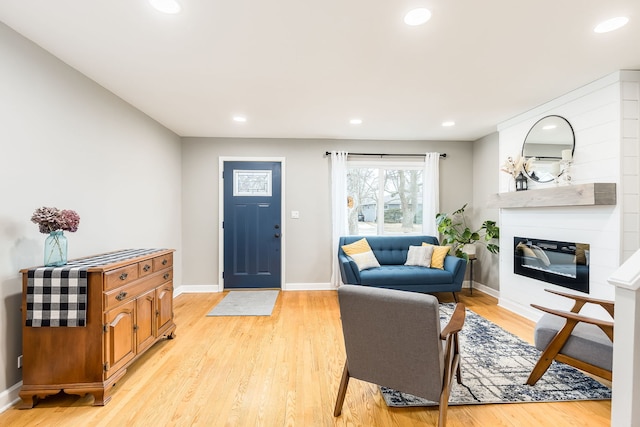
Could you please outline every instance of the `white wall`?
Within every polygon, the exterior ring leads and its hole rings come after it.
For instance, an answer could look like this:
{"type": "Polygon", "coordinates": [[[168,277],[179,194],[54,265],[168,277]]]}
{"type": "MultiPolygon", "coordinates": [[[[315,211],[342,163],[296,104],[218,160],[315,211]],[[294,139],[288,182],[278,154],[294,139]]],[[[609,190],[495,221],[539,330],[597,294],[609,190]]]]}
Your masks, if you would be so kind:
{"type": "MultiPolygon", "coordinates": [[[[68,233],[69,257],[74,258],[131,247],[163,247],[181,249],[181,174],[181,150],[179,137],[10,29],[0,23],[0,138],[0,299],[0,409],[11,400],[17,391],[14,386],[22,379],[16,361],[21,352],[21,319],[20,315],[21,287],[20,269],[42,264],[45,235],[38,232],[37,225],[29,222],[33,211],[40,206],[52,206],[76,210],[82,218],[77,233],[68,233]]],[[[176,252],[175,285],[181,282],[181,251],[176,252]]]]}
{"type": "MultiPolygon", "coordinates": [[[[615,290],[607,283],[607,279],[630,253],[638,249],[638,156],[637,83],[640,72],[623,72],[610,75],[500,125],[500,143],[499,154],[501,161],[520,152],[526,134],[535,122],[546,115],[555,114],[567,118],[574,128],[576,141],[571,175],[574,183],[609,182],[618,183],[618,203],[614,206],[501,209],[501,239],[500,280],[501,285],[500,304],[533,319],[537,319],[541,314],[529,308],[529,303],[568,308],[571,302],[544,292],[543,288],[563,289],[554,285],[513,274],[513,237],[517,236],[586,243],[591,244],[590,281],[590,296],[613,300],[615,290]],[[635,119],[629,116],[628,130],[624,131],[621,114],[623,86],[621,80],[635,81],[635,119]],[[623,233],[623,217],[630,225],[628,237],[623,233]],[[630,178],[622,179],[623,173],[630,178]],[[635,158],[628,155],[635,152],[635,158]]],[[[509,175],[501,173],[501,191],[507,191],[509,175]]],[[[531,189],[556,185],[532,183],[531,189]]],[[[633,91],[627,88],[627,98],[631,98],[633,91]]]]}
{"type": "Polygon", "coordinates": [[[332,150],[345,150],[353,152],[414,153],[425,153],[429,151],[447,152],[447,158],[440,161],[441,201],[441,210],[449,212],[472,200],[472,142],[386,141],[265,139],[196,138],[183,138],[183,217],[184,285],[218,287],[218,241],[219,237],[218,196],[218,182],[220,175],[217,159],[222,156],[284,157],[286,162],[285,207],[286,217],[283,224],[283,233],[286,253],[285,278],[287,287],[328,288],[331,272],[330,159],[323,154],[332,150]],[[300,219],[290,219],[291,210],[300,211],[300,219]]]}

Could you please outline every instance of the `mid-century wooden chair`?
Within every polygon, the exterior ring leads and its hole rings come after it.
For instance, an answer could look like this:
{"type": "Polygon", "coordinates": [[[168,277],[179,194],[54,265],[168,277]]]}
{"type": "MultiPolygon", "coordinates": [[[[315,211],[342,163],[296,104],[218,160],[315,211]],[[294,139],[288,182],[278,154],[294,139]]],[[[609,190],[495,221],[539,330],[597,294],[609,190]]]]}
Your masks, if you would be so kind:
{"type": "Polygon", "coordinates": [[[465,320],[465,306],[459,303],[447,325],[441,331],[438,300],[433,295],[356,285],[343,285],[338,291],[346,354],[346,359],[334,411],[336,417],[341,414],[350,377],[373,383],[424,398],[439,403],[439,426],[445,426],[451,383],[455,375],[461,384],[460,359],[458,333],[462,328],[465,320]]]}
{"type": "Polygon", "coordinates": [[[542,307],[538,305],[530,304],[535,308],[546,312],[537,323],[534,334],[535,346],[543,352],[540,358],[530,374],[526,384],[533,385],[541,378],[554,360],[565,363],[608,380],[612,378],[613,331],[614,321],[608,321],[585,316],[578,313],[586,303],[601,305],[613,319],[614,315],[614,303],[610,301],[595,299],[589,297],[550,290],[545,291],[575,300],[574,305],[570,312],[542,307]]]}

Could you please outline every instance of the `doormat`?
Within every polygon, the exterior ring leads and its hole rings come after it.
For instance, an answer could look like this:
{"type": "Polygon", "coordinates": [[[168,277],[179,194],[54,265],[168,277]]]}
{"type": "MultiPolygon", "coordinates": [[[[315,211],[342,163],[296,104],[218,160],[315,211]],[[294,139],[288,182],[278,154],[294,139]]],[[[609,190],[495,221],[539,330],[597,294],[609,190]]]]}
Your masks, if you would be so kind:
{"type": "Polygon", "coordinates": [[[270,316],[273,310],[279,291],[277,290],[262,290],[258,291],[230,291],[206,316],[270,316]]]}
{"type": "MultiPolygon", "coordinates": [[[[454,378],[449,401],[450,405],[569,401],[584,400],[606,400],[611,398],[611,390],[606,386],[568,365],[554,361],[548,370],[534,386],[525,385],[526,381],[541,353],[534,347],[481,316],[467,309],[465,324],[459,335],[461,352],[461,365],[463,385],[458,384],[454,378]]],[[[438,402],[433,402],[388,388],[380,387],[387,406],[397,407],[424,406],[437,406],[438,402]]],[[[441,304],[441,321],[447,322],[454,308],[453,303],[441,304]]]]}

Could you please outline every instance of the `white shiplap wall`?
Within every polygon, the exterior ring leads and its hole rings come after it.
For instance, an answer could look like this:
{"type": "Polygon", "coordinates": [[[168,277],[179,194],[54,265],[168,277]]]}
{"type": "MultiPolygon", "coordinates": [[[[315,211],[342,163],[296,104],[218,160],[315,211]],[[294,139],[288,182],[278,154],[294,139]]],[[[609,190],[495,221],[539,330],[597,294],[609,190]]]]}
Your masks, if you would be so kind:
{"type": "Polygon", "coordinates": [[[621,127],[622,139],[621,149],[622,153],[622,173],[623,231],[623,260],[628,259],[640,246],[640,141],[639,137],[640,131],[640,82],[637,73],[627,73],[622,74],[621,92],[622,104],[622,123],[621,127]]]}
{"type": "MultiPolygon", "coordinates": [[[[500,305],[536,320],[541,314],[528,306],[532,303],[570,309],[570,301],[544,292],[545,288],[568,290],[547,283],[513,274],[513,237],[518,236],[587,243],[591,244],[590,293],[595,298],[614,299],[614,289],[606,280],[630,254],[640,247],[640,159],[638,145],[638,86],[640,71],[620,71],[612,74],[501,124],[499,130],[499,153],[501,161],[520,153],[525,136],[533,124],[542,117],[553,114],[565,117],[574,128],[576,142],[571,175],[574,183],[603,182],[618,183],[618,203],[614,206],[502,209],[500,215],[501,237],[500,282],[500,305]]],[[[510,176],[501,172],[501,191],[508,191],[510,176]]],[[[530,188],[539,188],[557,185],[530,183],[530,188]]],[[[589,313],[598,316],[603,315],[596,310],[589,313]]]]}

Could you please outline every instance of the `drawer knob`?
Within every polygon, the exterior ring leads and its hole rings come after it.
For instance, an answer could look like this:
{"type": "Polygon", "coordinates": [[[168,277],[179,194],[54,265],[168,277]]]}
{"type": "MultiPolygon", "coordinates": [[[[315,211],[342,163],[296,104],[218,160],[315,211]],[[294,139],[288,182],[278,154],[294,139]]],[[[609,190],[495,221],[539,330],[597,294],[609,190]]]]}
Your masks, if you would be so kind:
{"type": "Polygon", "coordinates": [[[128,273],[122,273],[119,277],[120,280],[126,280],[128,276],[128,273]]]}
{"type": "Polygon", "coordinates": [[[169,260],[165,259],[162,261],[162,265],[165,265],[169,262],[167,261],[169,260]]]}
{"type": "Polygon", "coordinates": [[[127,292],[121,291],[115,298],[119,301],[121,301],[125,299],[127,295],[127,292]]]}
{"type": "Polygon", "coordinates": [[[163,277],[166,281],[170,276],[170,275],[169,273],[165,273],[163,276],[163,277]]]}
{"type": "Polygon", "coordinates": [[[150,270],[151,268],[152,267],[148,264],[145,264],[143,268],[144,271],[146,272],[150,270]]]}

